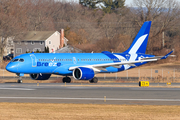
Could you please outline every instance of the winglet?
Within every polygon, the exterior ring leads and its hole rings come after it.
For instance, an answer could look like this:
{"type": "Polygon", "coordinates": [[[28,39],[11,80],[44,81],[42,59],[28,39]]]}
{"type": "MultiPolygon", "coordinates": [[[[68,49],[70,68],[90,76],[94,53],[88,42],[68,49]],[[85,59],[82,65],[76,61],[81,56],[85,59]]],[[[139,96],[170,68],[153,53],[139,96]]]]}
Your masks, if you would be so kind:
{"type": "Polygon", "coordinates": [[[172,51],[170,52],[160,59],[165,59],[174,51],[172,51]]]}

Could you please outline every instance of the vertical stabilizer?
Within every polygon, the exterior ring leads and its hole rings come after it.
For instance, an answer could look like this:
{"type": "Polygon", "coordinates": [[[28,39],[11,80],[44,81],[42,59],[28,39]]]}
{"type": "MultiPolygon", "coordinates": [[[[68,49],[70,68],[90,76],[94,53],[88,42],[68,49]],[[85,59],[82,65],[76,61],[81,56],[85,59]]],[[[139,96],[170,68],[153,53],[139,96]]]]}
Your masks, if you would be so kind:
{"type": "Polygon", "coordinates": [[[135,38],[133,42],[129,48],[123,53],[127,53],[132,54],[135,53],[133,54],[138,53],[144,53],[145,55],[148,39],[151,25],[151,21],[147,21],[145,22],[144,23],[139,32],[135,38]]]}

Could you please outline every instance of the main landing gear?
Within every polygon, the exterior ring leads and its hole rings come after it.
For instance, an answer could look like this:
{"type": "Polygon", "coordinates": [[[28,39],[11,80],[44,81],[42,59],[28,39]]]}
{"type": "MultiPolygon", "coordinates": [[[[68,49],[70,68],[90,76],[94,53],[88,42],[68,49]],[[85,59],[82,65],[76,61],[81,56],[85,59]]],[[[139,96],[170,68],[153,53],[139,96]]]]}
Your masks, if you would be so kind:
{"type": "Polygon", "coordinates": [[[96,77],[92,78],[94,79],[89,80],[90,83],[97,83],[98,82],[98,78],[96,77]]]}
{"type": "MultiPolygon", "coordinates": [[[[70,83],[71,82],[71,78],[66,76],[66,78],[65,76],[62,80],[63,83],[70,83]]],[[[94,79],[89,80],[90,83],[97,83],[98,82],[98,78],[96,77],[92,78],[94,79]]]]}
{"type": "Polygon", "coordinates": [[[71,78],[66,76],[66,78],[65,76],[62,80],[63,83],[67,82],[65,83],[70,83],[71,82],[71,78]]]}

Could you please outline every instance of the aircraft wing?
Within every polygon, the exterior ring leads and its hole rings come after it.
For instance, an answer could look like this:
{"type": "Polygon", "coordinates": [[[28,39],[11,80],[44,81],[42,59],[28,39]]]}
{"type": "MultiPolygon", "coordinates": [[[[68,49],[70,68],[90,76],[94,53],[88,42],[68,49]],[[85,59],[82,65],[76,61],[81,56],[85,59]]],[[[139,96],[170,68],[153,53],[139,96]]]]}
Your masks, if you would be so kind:
{"type": "Polygon", "coordinates": [[[149,60],[145,60],[131,61],[125,61],[113,63],[98,64],[90,65],[78,66],[70,67],[69,70],[74,70],[75,68],[82,67],[91,68],[96,71],[102,70],[107,71],[105,68],[107,67],[111,67],[110,66],[118,68],[120,65],[125,65],[136,66],[133,64],[137,63],[148,62],[153,61],[157,61],[157,59],[147,59],[149,60]]]}
{"type": "Polygon", "coordinates": [[[92,68],[94,71],[99,72],[102,70],[104,71],[108,71],[106,69],[107,67],[111,67],[111,66],[116,68],[120,68],[120,65],[124,65],[135,66],[135,63],[140,63],[147,62],[156,61],[162,59],[166,59],[169,55],[170,57],[170,54],[174,51],[171,51],[171,52],[164,56],[158,56],[146,58],[142,58],[141,60],[133,61],[125,61],[112,63],[98,64],[91,65],[77,66],[70,67],[69,70],[73,70],[79,67],[81,67],[92,68]]]}

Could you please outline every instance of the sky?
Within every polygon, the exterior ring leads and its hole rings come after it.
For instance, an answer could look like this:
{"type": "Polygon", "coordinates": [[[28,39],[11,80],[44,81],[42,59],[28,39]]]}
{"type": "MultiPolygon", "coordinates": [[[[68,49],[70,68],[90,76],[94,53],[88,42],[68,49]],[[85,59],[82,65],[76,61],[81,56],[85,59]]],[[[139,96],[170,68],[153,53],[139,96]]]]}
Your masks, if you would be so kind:
{"type": "MultiPolygon", "coordinates": [[[[125,3],[126,6],[130,6],[132,4],[133,0],[126,0],[125,3]]],[[[72,1],[77,1],[78,2],[80,0],[74,0],[72,1]]],[[[180,0],[175,0],[179,2],[180,2],[180,0]]],[[[65,0],[67,1],[69,0],[65,0]]]]}
{"type": "MultiPolygon", "coordinates": [[[[130,6],[132,4],[133,0],[126,0],[126,1],[125,5],[128,6],[126,5],[130,6]]],[[[180,2],[180,0],[175,0],[179,2],[180,2]]]]}
{"type": "MultiPolygon", "coordinates": [[[[125,5],[126,5],[130,6],[133,2],[133,0],[127,0],[125,1],[125,5]]],[[[180,2],[180,0],[175,0],[179,2],[180,2]]]]}
{"type": "Polygon", "coordinates": [[[129,5],[131,5],[133,0],[127,0],[125,1],[125,5],[131,6],[129,5]]]}

